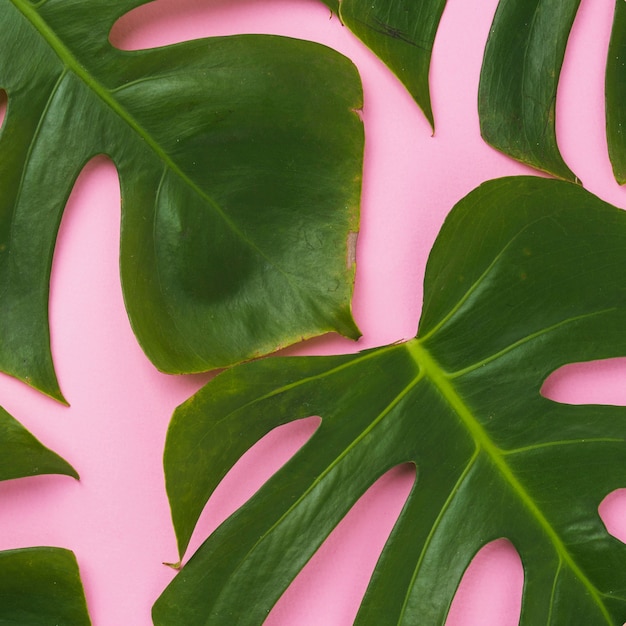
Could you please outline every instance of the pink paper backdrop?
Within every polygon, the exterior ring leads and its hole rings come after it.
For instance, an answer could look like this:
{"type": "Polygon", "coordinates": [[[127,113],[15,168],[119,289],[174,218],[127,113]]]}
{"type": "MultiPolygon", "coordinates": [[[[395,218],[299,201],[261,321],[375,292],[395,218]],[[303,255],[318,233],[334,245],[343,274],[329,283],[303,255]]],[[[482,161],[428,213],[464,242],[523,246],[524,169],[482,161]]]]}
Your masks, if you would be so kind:
{"type": "MultiPolygon", "coordinates": [[[[172,410],[209,377],[174,378],[159,374],[138,349],[124,311],[117,269],[119,237],[119,190],[115,168],[104,157],[93,160],[78,180],[63,220],[54,262],[51,301],[52,340],[61,386],[72,407],[63,407],[7,377],[0,377],[0,403],[39,437],[78,468],[82,481],[52,476],[0,483],[0,549],[37,545],[57,545],[72,549],[78,558],[94,626],[149,626],[151,605],[175,573],[160,563],[178,559],[164,488],[161,461],[166,429],[172,410]]],[[[150,47],[196,37],[247,32],[280,34],[322,42],[349,56],[361,70],[365,99],[366,156],[354,312],[364,337],[357,345],[333,336],[312,341],[290,352],[313,354],[352,351],[414,336],[422,299],[422,280],[427,254],[445,216],[455,202],[484,180],[506,175],[535,173],[495,152],[481,141],[475,104],[482,52],[497,0],[449,0],[435,46],[431,76],[437,130],[434,137],[416,105],[388,70],[315,0],[160,0],[125,17],[113,30],[113,43],[124,48],[150,47]]],[[[376,559],[412,484],[414,472],[401,466],[385,475],[359,502],[273,610],[266,623],[272,626],[346,626],[351,624],[376,559]]],[[[612,179],[604,135],[603,71],[614,3],[582,0],[561,81],[557,111],[558,131],[564,157],[592,193],[626,208],[626,193],[612,179]]],[[[449,626],[510,626],[517,625],[523,575],[518,554],[504,538],[482,549],[466,575],[447,622],[449,626]]],[[[314,420],[306,420],[267,437],[241,460],[209,504],[195,533],[192,550],[312,434],[314,420]]],[[[544,393],[562,402],[626,404],[626,358],[594,364],[569,366],[549,379],[544,393]]],[[[626,540],[626,488],[609,496],[600,508],[609,531],[626,540]]]]}

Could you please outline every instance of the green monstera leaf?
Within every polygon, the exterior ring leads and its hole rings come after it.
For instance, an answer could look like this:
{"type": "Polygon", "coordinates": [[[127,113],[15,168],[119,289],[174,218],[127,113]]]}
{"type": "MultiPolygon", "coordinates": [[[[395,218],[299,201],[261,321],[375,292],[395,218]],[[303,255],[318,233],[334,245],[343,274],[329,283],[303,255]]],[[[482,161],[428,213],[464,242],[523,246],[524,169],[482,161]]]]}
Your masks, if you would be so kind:
{"type": "MultiPolygon", "coordinates": [[[[486,141],[499,150],[529,165],[567,180],[576,180],[576,176],[565,163],[558,148],[555,126],[555,119],[557,87],[569,35],[580,4],[580,0],[563,0],[559,2],[548,0],[500,0],[492,26],[485,53],[479,90],[479,109],[482,134],[486,141]]],[[[626,142],[622,125],[626,117],[625,94],[626,60],[626,11],[623,0],[616,0],[613,30],[606,66],[606,92],[607,140],[615,177],[620,184],[626,183],[626,142]]]]}
{"type": "MultiPolygon", "coordinates": [[[[89,626],[90,622],[77,563],[73,553],[64,549],[52,547],[35,547],[12,550],[0,551],[0,623],[5,624],[36,626],[49,626],[53,624],[62,624],[70,626],[89,626]]],[[[42,444],[18,422],[4,410],[0,408],[0,481],[45,474],[62,474],[78,478],[76,471],[64,460],[42,444]]]]}
{"type": "MultiPolygon", "coordinates": [[[[565,180],[577,181],[576,176],[565,163],[558,148],[555,126],[556,93],[568,39],[581,0],[500,0],[486,45],[479,90],[479,112],[482,136],[490,145],[521,162],[565,180]]],[[[429,88],[429,69],[435,37],[446,4],[446,0],[323,0],[341,19],[401,80],[434,127],[429,88]]],[[[606,96],[607,140],[615,177],[620,184],[626,183],[626,25],[626,7],[623,0],[616,0],[614,25],[606,68],[606,96]]]]}
{"type": "Polygon", "coordinates": [[[434,122],[429,85],[429,71],[435,36],[447,0],[323,0],[340,18],[345,25],[378,56],[383,60],[402,82],[420,107],[434,129],[434,122]]]}
{"type": "Polygon", "coordinates": [[[626,408],[607,406],[569,406],[546,399],[540,392],[547,375],[566,363],[626,354],[626,214],[571,183],[523,176],[487,182],[461,201],[449,215],[430,255],[425,280],[425,300],[417,338],[354,355],[266,359],[223,372],[175,412],[168,434],[164,462],[175,530],[182,555],[201,510],[220,480],[246,450],[275,427],[310,415],[322,420],[311,439],[200,547],[154,605],[153,615],[156,626],[223,624],[260,624],[288,585],[364,492],[390,468],[407,462],[416,465],[416,481],[380,557],[355,624],[443,624],[461,576],[480,547],[497,538],[507,537],[519,551],[526,575],[520,622],[521,626],[587,624],[621,626],[626,619],[626,546],[607,533],[597,509],[606,494],[626,484],[626,408]]]}
{"type": "Polygon", "coordinates": [[[85,0],[0,0],[0,85],[9,99],[0,137],[0,286],[2,292],[0,368],[58,399],[62,398],[51,361],[47,315],[48,283],[57,230],[70,188],[86,162],[96,154],[108,154],[119,169],[122,199],[121,272],[125,300],[131,323],[142,347],[159,369],[173,373],[205,371],[267,353],[306,337],[333,330],[355,339],[359,335],[350,308],[354,269],[352,249],[357,229],[364,134],[358,111],[362,104],[360,81],[353,65],[341,55],[317,44],[270,36],[237,36],[195,41],[156,49],[128,52],[110,46],[108,34],[117,18],[147,0],[116,0],[96,3],[85,0]]]}
{"type": "Polygon", "coordinates": [[[542,0],[501,0],[495,15],[484,56],[479,93],[479,105],[481,132],[486,141],[503,152],[523,162],[567,180],[575,180],[575,175],[564,162],[557,145],[555,118],[557,86],[569,34],[581,0],[565,0],[558,2],[542,0]]]}

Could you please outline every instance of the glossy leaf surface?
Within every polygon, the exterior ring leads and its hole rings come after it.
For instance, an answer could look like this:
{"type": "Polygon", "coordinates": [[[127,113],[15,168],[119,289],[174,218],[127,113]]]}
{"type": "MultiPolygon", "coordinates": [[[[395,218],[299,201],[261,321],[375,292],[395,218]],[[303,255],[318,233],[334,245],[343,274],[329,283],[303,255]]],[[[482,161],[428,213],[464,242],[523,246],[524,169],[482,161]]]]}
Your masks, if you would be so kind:
{"type": "Polygon", "coordinates": [[[615,14],[607,61],[605,90],[606,94],[607,139],[609,152],[615,177],[619,184],[626,184],[626,3],[620,0],[616,0],[615,14]]]}
{"type": "Polygon", "coordinates": [[[402,82],[420,107],[433,127],[434,123],[429,86],[429,72],[434,41],[446,0],[340,0],[324,0],[327,5],[338,14],[343,23],[379,57],[383,60],[402,82]]]}
{"type": "Polygon", "coordinates": [[[348,243],[357,229],[363,141],[362,125],[356,112],[362,105],[360,81],[350,61],[321,45],[273,36],[237,36],[194,41],[162,48],[125,53],[110,46],[107,34],[117,18],[146,0],[115,0],[111,2],[0,0],[0,86],[8,94],[8,109],[0,136],[0,284],[2,290],[0,368],[57,398],[62,398],[51,362],[47,321],[48,280],[57,230],[70,189],[84,164],[96,154],[108,154],[119,170],[122,198],[121,272],[126,306],[135,332],[146,353],[161,370],[174,373],[204,371],[267,353],[306,337],[333,330],[356,339],[359,334],[351,315],[350,302],[354,269],[348,243]]]}
{"type": "Polygon", "coordinates": [[[78,478],[76,471],[65,461],[55,453],[43,445],[29,432],[3,409],[0,407],[0,480],[6,480],[43,474],[63,474],[78,478]]]}
{"type": "Polygon", "coordinates": [[[443,624],[460,579],[477,550],[495,538],[508,537],[520,554],[526,575],[520,625],[623,624],[626,619],[626,546],[608,534],[598,514],[598,505],[609,492],[626,484],[626,408],[607,406],[569,406],[543,398],[540,387],[550,373],[566,363],[626,354],[626,214],[570,183],[534,178],[509,178],[486,183],[460,202],[450,214],[431,252],[425,279],[425,300],[417,338],[354,355],[271,359],[238,366],[220,375],[174,413],[165,449],[166,482],[180,550],[183,554],[201,510],[222,477],[248,448],[277,425],[315,414],[322,422],[310,440],[200,547],[156,603],[152,613],[157,626],[225,624],[260,624],[288,585],[367,488],[392,467],[409,462],[417,467],[415,484],[379,559],[355,624],[443,624]]]}
{"type": "Polygon", "coordinates": [[[70,551],[58,548],[41,547],[4,551],[0,552],[0,623],[17,626],[50,626],[54,625],[73,626],[89,626],[90,622],[75,557],[70,551]]]}
{"type": "Polygon", "coordinates": [[[492,25],[484,56],[479,92],[479,107],[481,132],[485,140],[499,150],[525,163],[564,179],[575,180],[575,176],[564,162],[557,145],[555,118],[557,87],[568,37],[581,0],[563,0],[559,2],[548,0],[500,0],[492,25]]]}

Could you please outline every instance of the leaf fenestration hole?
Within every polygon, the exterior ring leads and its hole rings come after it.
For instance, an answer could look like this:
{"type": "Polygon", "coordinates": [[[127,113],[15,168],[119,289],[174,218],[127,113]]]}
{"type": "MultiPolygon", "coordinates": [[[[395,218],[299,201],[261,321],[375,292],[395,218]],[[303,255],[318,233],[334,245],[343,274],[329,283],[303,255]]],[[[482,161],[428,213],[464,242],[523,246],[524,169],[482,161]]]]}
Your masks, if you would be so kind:
{"type": "Polygon", "coordinates": [[[0,88],[0,131],[1,131],[6,115],[8,103],[8,95],[6,90],[0,88]]]}
{"type": "Polygon", "coordinates": [[[608,533],[625,544],[626,542],[626,488],[622,488],[614,491],[604,498],[599,507],[599,513],[608,533]]]}
{"type": "Polygon", "coordinates": [[[464,575],[454,598],[445,626],[517,626],[519,622],[524,578],[523,567],[519,555],[511,543],[505,539],[499,539],[486,545],[477,553],[464,575]]]}
{"type": "Polygon", "coordinates": [[[68,493],[68,485],[73,480],[66,476],[55,474],[47,474],[0,481],[0,498],[4,505],[0,510],[0,523],[3,531],[0,537],[0,551],[11,549],[21,546],[36,545],[36,542],[41,542],[41,528],[37,529],[37,525],[24,524],[24,520],[31,518],[34,506],[44,515],[59,509],[59,504],[68,493]]]}
{"type": "Polygon", "coordinates": [[[212,22],[219,22],[221,14],[228,11],[233,0],[214,0],[208,3],[201,0],[156,0],[135,8],[118,19],[111,30],[109,40],[116,47],[123,50],[136,50],[165,45],[192,38],[197,38],[214,35],[212,22]],[[165,30],[162,25],[168,25],[165,30]]]}
{"type": "Polygon", "coordinates": [[[543,384],[541,392],[544,397],[560,403],[576,405],[591,404],[598,404],[626,406],[626,358],[617,358],[571,364],[561,367],[550,375],[543,384]]]}
{"type": "Polygon", "coordinates": [[[105,337],[106,333],[122,333],[131,338],[129,321],[123,308],[119,272],[120,191],[117,170],[108,157],[100,155],[94,157],[85,164],[75,182],[61,219],[55,245],[50,280],[49,315],[51,330],[51,346],[62,388],[71,401],[90,387],[89,381],[98,376],[103,363],[119,361],[119,347],[105,337]],[[58,360],[57,356],[69,345],[75,346],[70,370],[75,372],[70,376],[67,367],[71,364],[66,360],[58,360]],[[107,331],[95,332],[91,325],[96,317],[101,316],[107,311],[107,331]],[[65,389],[63,380],[73,381],[74,388],[65,389]],[[98,272],[97,290],[93,278],[96,267],[98,272]]]}
{"type": "MultiPolygon", "coordinates": [[[[267,1],[261,4],[255,0],[210,0],[155,0],[133,9],[117,20],[110,32],[109,39],[114,46],[122,50],[136,50],[171,44],[186,40],[205,37],[231,35],[245,32],[256,33],[292,34],[275,31],[280,30],[291,20],[297,20],[297,8],[292,0],[289,4],[289,11],[280,11],[279,7],[285,4],[286,0],[273,0],[268,3],[276,5],[276,11],[271,11],[267,1]],[[275,16],[281,13],[285,16],[277,25],[275,16]],[[237,31],[233,30],[233,24],[237,24],[237,31]]],[[[305,0],[301,0],[302,10],[309,12],[317,10],[318,14],[327,16],[327,10],[323,3],[320,7],[305,0]]]]}
{"type": "Polygon", "coordinates": [[[321,423],[321,419],[315,416],[299,419],[273,429],[241,456],[237,462],[226,475],[209,499],[197,523],[186,555],[192,555],[206,538],[225,520],[257,492],[263,484],[297,453],[313,435],[321,423]]]}
{"type": "Polygon", "coordinates": [[[414,464],[405,464],[395,467],[385,473],[365,492],[294,580],[271,611],[263,626],[277,626],[285,624],[297,624],[301,626],[313,626],[319,624],[352,624],[355,618],[376,563],[415,482],[416,470],[414,464]]]}

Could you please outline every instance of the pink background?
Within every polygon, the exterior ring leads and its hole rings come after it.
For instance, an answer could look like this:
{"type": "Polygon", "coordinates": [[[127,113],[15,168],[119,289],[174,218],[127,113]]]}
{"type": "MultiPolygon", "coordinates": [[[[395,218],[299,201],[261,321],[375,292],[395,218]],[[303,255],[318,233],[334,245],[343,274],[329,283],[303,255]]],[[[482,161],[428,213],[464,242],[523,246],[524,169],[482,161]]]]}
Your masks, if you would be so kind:
{"type": "MultiPolygon", "coordinates": [[[[172,410],[198,388],[209,376],[177,378],[159,374],[139,350],[124,312],[117,268],[119,236],[119,190],[115,167],[102,157],[89,164],[77,183],[64,216],[54,262],[51,303],[52,344],[61,386],[72,407],[65,408],[7,377],[0,375],[0,403],[45,443],[69,460],[82,476],[79,483],[65,477],[48,476],[0,484],[0,549],[37,545],[57,545],[73,549],[78,559],[94,626],[149,626],[151,605],[175,573],[160,563],[178,560],[160,466],[165,435],[172,410]]],[[[281,34],[318,41],[339,50],[356,62],[364,83],[366,147],[361,231],[353,312],[364,336],[358,345],[333,336],[314,340],[289,352],[322,353],[353,351],[414,336],[422,299],[422,280],[427,254],[445,216],[454,203],[485,179],[533,172],[494,151],[481,141],[475,104],[482,51],[498,0],[449,0],[436,42],[431,74],[433,104],[437,127],[435,137],[415,104],[392,74],[315,0],[160,0],[125,17],[113,30],[113,43],[124,48],[150,47],[196,37],[248,32],[281,34]]],[[[351,624],[379,552],[410,488],[414,473],[398,467],[382,478],[360,501],[276,606],[266,623],[275,626],[346,626],[351,624]]],[[[582,0],[563,72],[557,108],[558,133],[564,157],[590,191],[626,209],[626,192],[614,182],[606,153],[603,104],[603,71],[614,3],[582,0]]],[[[466,574],[447,622],[449,626],[510,626],[517,625],[523,573],[516,551],[504,539],[483,548],[466,574]]],[[[195,535],[192,550],[313,432],[314,422],[306,420],[267,437],[241,461],[209,503],[195,535]]],[[[626,358],[594,364],[569,366],[549,379],[544,393],[562,402],[626,404],[626,358]]],[[[610,532],[626,541],[626,488],[607,497],[600,511],[610,532]]]]}

